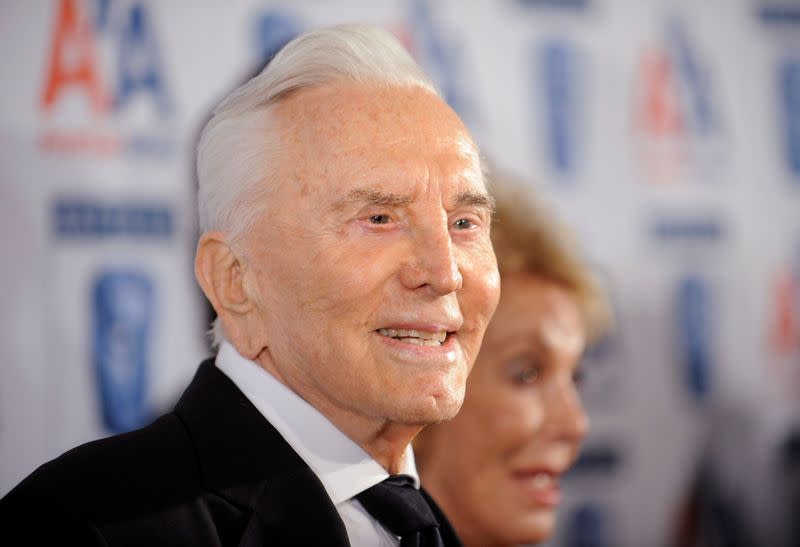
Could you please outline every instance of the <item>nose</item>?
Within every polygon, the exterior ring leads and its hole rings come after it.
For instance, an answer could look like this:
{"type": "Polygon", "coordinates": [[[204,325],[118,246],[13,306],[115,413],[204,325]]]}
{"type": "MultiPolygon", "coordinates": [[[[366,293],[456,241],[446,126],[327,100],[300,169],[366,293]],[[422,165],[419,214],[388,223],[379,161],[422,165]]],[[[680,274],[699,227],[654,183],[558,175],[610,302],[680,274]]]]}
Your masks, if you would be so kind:
{"type": "Polygon", "coordinates": [[[552,386],[546,403],[547,417],[547,426],[553,436],[564,441],[579,444],[589,431],[590,422],[573,381],[570,376],[552,386]]]}
{"type": "Polygon", "coordinates": [[[411,250],[400,272],[401,283],[406,287],[413,290],[426,289],[438,296],[454,293],[462,288],[463,280],[452,239],[449,231],[448,220],[445,218],[440,221],[415,231],[411,239],[411,250]]]}

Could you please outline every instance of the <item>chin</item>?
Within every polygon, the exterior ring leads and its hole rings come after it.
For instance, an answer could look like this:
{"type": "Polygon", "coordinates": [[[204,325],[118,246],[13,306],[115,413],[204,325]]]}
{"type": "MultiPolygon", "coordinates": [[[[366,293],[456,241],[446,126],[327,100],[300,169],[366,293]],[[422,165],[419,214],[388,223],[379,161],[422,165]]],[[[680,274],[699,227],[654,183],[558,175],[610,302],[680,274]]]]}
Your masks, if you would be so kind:
{"type": "Polygon", "coordinates": [[[527,543],[534,544],[546,541],[552,536],[555,526],[555,512],[550,511],[525,518],[517,530],[516,538],[512,543],[522,544],[527,543]]]}
{"type": "Polygon", "coordinates": [[[464,402],[465,390],[463,387],[460,389],[455,389],[447,392],[446,394],[432,397],[434,408],[431,413],[431,424],[449,421],[455,417],[459,412],[464,402]]]}
{"type": "Polygon", "coordinates": [[[492,520],[489,528],[482,529],[480,528],[474,529],[472,534],[465,534],[464,545],[474,546],[487,545],[501,545],[505,546],[524,545],[534,545],[547,541],[551,537],[554,530],[554,522],[531,522],[527,519],[511,522],[501,516],[492,520]]]}
{"type": "Polygon", "coordinates": [[[463,402],[463,390],[460,397],[443,397],[429,396],[405,406],[402,408],[397,408],[394,413],[394,421],[411,425],[427,426],[450,420],[458,414],[463,402]]]}

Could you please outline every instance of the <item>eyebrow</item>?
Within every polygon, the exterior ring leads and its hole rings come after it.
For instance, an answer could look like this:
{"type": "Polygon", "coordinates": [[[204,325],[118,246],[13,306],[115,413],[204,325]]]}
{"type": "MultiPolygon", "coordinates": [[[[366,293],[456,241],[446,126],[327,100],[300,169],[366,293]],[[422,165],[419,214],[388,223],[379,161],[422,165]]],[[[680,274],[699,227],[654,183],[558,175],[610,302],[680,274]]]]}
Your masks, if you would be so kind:
{"type": "Polygon", "coordinates": [[[350,191],[333,205],[337,208],[342,208],[352,204],[363,203],[374,205],[387,206],[402,206],[407,205],[413,201],[411,196],[382,191],[371,189],[356,189],[350,191]]]}
{"type": "MultiPolygon", "coordinates": [[[[371,189],[356,189],[350,191],[341,199],[334,204],[335,208],[342,208],[353,204],[364,203],[372,205],[387,206],[393,206],[398,207],[410,204],[413,200],[411,196],[382,191],[371,189]]],[[[471,206],[485,208],[490,214],[495,212],[495,201],[493,197],[487,194],[471,191],[466,191],[457,195],[453,203],[457,207],[471,206]]]]}
{"type": "Polygon", "coordinates": [[[461,193],[456,197],[455,202],[456,207],[460,207],[469,206],[485,208],[490,213],[494,213],[496,204],[494,198],[490,195],[483,193],[471,191],[466,191],[461,193]]]}

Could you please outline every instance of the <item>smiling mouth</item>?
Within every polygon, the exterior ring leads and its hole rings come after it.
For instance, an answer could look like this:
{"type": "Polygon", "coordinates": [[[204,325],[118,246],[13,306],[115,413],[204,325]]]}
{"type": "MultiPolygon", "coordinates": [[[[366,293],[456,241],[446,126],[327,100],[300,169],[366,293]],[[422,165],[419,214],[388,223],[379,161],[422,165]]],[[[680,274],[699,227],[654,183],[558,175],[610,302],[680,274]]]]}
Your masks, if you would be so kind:
{"type": "Polygon", "coordinates": [[[513,478],[517,480],[529,497],[538,505],[554,508],[561,502],[561,493],[559,483],[559,473],[554,473],[544,470],[538,470],[536,471],[518,471],[512,473],[513,478]]]}
{"type": "Polygon", "coordinates": [[[438,331],[434,332],[406,329],[399,329],[384,328],[376,330],[379,334],[399,341],[413,345],[438,347],[444,343],[450,334],[448,331],[438,331]]]}

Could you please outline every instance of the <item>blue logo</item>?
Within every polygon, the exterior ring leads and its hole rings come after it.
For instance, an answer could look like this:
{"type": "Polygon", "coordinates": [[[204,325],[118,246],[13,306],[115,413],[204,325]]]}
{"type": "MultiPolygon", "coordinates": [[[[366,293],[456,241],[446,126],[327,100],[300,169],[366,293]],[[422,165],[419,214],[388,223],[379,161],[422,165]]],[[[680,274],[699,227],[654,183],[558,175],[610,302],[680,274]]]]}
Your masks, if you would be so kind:
{"type": "Polygon", "coordinates": [[[765,24],[776,25],[795,25],[800,24],[800,6],[795,5],[791,5],[791,0],[787,2],[766,2],[758,11],[758,16],[765,24]]]}
{"type": "Polygon", "coordinates": [[[654,239],[663,243],[689,243],[693,242],[706,243],[717,243],[725,237],[725,230],[723,225],[717,218],[701,216],[696,218],[659,218],[651,225],[651,233],[654,239]]]}
{"type": "Polygon", "coordinates": [[[99,274],[93,284],[92,297],[94,329],[93,350],[94,371],[98,388],[103,423],[109,431],[116,433],[128,431],[146,425],[151,418],[151,412],[147,401],[152,329],[154,310],[154,292],[152,279],[144,273],[130,270],[113,270],[99,274]]]}
{"type": "Polygon", "coordinates": [[[465,92],[467,88],[463,76],[462,49],[456,41],[446,38],[442,33],[440,28],[435,22],[431,7],[432,3],[428,0],[411,0],[411,20],[414,37],[414,45],[420,61],[439,88],[445,101],[455,110],[468,126],[474,127],[474,123],[478,122],[474,105],[465,92]]]}
{"type": "Polygon", "coordinates": [[[60,239],[124,237],[142,239],[169,239],[175,231],[173,211],[167,205],[126,202],[107,204],[90,199],[78,198],[63,198],[57,200],[53,207],[52,228],[54,235],[60,239]]]}
{"type": "Polygon", "coordinates": [[[568,525],[565,545],[572,547],[610,547],[608,519],[607,511],[600,505],[592,503],[585,503],[573,510],[568,517],[568,525]]]}
{"type": "Polygon", "coordinates": [[[610,475],[616,472],[622,464],[622,457],[620,449],[618,446],[607,444],[597,444],[584,446],[573,466],[568,472],[569,476],[578,475],[610,475]]]}
{"type": "Polygon", "coordinates": [[[148,93],[152,98],[160,114],[164,116],[170,113],[172,109],[171,99],[167,92],[160,61],[161,57],[149,14],[143,4],[133,4],[129,10],[126,23],[118,30],[119,42],[117,72],[118,90],[115,102],[116,110],[120,110],[138,93],[148,93]]]}
{"type": "Polygon", "coordinates": [[[589,0],[518,0],[519,3],[526,7],[547,8],[585,9],[589,5],[589,0]]]}
{"type": "Polygon", "coordinates": [[[708,394],[711,387],[712,358],[711,342],[712,300],[707,282],[698,276],[689,274],[680,280],[677,289],[677,312],[679,339],[679,346],[682,356],[686,384],[690,392],[698,399],[704,399],[708,394]]]}
{"type": "Polygon", "coordinates": [[[297,18],[285,11],[276,10],[267,12],[256,19],[255,38],[260,62],[265,65],[284,46],[303,31],[303,26],[297,18]]]}
{"type": "Polygon", "coordinates": [[[681,77],[678,81],[682,86],[684,93],[685,116],[683,117],[688,129],[700,135],[707,135],[712,133],[720,127],[721,123],[712,98],[708,71],[701,63],[689,38],[685,25],[681,19],[671,18],[668,23],[667,30],[668,43],[672,52],[672,58],[681,77]]]}
{"type": "Polygon", "coordinates": [[[566,174],[574,169],[576,161],[576,136],[578,132],[576,127],[578,102],[577,91],[580,87],[577,81],[577,65],[575,49],[565,41],[555,40],[546,43],[540,51],[539,64],[541,71],[537,73],[537,80],[541,81],[544,88],[544,95],[546,114],[546,127],[548,147],[548,158],[553,169],[560,174],[566,174]]]}
{"type": "Polygon", "coordinates": [[[779,65],[779,83],[780,105],[782,112],[783,136],[785,157],[788,168],[795,175],[800,175],[800,59],[786,59],[779,65]]]}

